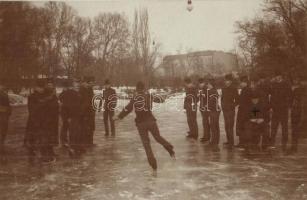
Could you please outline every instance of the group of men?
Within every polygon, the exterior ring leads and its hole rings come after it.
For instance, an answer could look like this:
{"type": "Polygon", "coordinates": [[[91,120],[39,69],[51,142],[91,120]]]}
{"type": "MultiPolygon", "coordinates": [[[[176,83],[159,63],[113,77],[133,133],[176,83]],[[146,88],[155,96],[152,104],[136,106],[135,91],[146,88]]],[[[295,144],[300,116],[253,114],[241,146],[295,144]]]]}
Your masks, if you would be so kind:
{"type": "MultiPolygon", "coordinates": [[[[56,154],[53,148],[60,144],[68,150],[70,156],[74,158],[79,157],[90,147],[94,145],[93,140],[95,125],[95,110],[93,106],[94,92],[93,93],[94,77],[84,77],[83,79],[65,80],[63,83],[63,91],[57,95],[54,79],[50,78],[46,79],[37,79],[32,92],[28,95],[28,117],[24,139],[24,145],[27,149],[29,157],[29,161],[33,162],[38,155],[43,163],[48,163],[56,161],[56,154]]],[[[104,100],[100,102],[100,112],[103,108],[104,123],[105,127],[105,135],[109,137],[109,123],[111,128],[111,135],[115,136],[115,127],[113,118],[117,99],[115,90],[111,86],[110,80],[106,80],[104,84],[105,88],[102,95],[104,100]]],[[[0,81],[0,88],[0,156],[1,160],[6,158],[4,144],[8,129],[9,118],[11,114],[11,107],[5,81],[0,81]]]]}
{"type": "Polygon", "coordinates": [[[65,81],[63,91],[57,96],[55,87],[52,79],[41,79],[37,80],[33,91],[28,98],[28,111],[29,113],[24,140],[24,144],[28,149],[30,161],[34,161],[35,157],[40,154],[42,162],[45,163],[54,162],[56,159],[56,155],[53,148],[60,143],[67,148],[70,156],[77,157],[84,153],[86,149],[93,144],[93,135],[95,127],[95,112],[92,107],[92,99],[94,94],[92,89],[93,83],[93,79],[90,77],[85,77],[83,80],[65,81]],[[59,119],[62,118],[62,125],[60,133],[59,131],[59,119]]]}
{"type": "Polygon", "coordinates": [[[277,73],[272,79],[268,80],[265,76],[261,75],[251,78],[244,76],[240,77],[239,84],[236,84],[232,74],[227,74],[224,78],[224,85],[221,90],[221,99],[216,86],[216,81],[212,78],[199,78],[197,87],[189,77],[185,79],[186,96],[184,102],[184,109],[186,110],[187,122],[189,127],[188,138],[198,139],[197,111],[199,102],[199,110],[202,116],[203,131],[204,131],[201,141],[205,143],[209,143],[213,151],[219,151],[219,142],[220,134],[219,117],[221,112],[223,113],[226,136],[227,140],[224,144],[227,148],[231,149],[234,147],[245,149],[248,153],[252,150],[261,150],[265,151],[269,149],[275,148],[275,139],[279,125],[281,125],[282,133],[282,149],[284,153],[293,153],[297,152],[299,133],[302,111],[302,101],[304,89],[298,76],[289,81],[281,73],[277,73]],[[288,137],[288,119],[291,119],[292,137],[291,149],[287,149],[288,137]],[[234,145],[234,128],[238,138],[238,144],[234,145]],[[291,117],[289,115],[289,110],[291,110],[291,117]]]}
{"type": "MultiPolygon", "coordinates": [[[[87,149],[93,145],[93,135],[95,128],[95,110],[93,106],[94,95],[93,90],[93,80],[90,76],[81,80],[65,81],[63,90],[58,96],[52,79],[45,80],[41,79],[37,80],[33,91],[28,98],[28,109],[29,113],[24,140],[24,145],[28,149],[29,157],[29,161],[33,162],[36,156],[41,155],[41,163],[50,163],[56,161],[56,154],[53,148],[60,144],[68,150],[70,156],[74,158],[80,157],[87,149]],[[63,120],[60,132],[59,131],[59,119],[63,120]]],[[[149,137],[149,133],[165,148],[171,157],[175,157],[174,147],[160,135],[159,129],[151,109],[153,102],[162,103],[161,98],[155,98],[147,91],[144,82],[138,82],[136,86],[136,92],[126,107],[115,118],[114,114],[117,103],[117,98],[115,90],[111,86],[110,81],[106,79],[102,99],[99,104],[99,111],[103,111],[105,130],[105,136],[109,136],[109,123],[111,128],[111,136],[115,136],[115,121],[122,119],[135,109],[136,116],[135,122],[150,165],[155,170],[157,170],[157,162],[151,147],[149,137]]],[[[0,153],[4,155],[4,143],[8,125],[8,121],[11,111],[8,94],[4,89],[4,85],[0,83],[0,122],[1,144],[0,153]]]]}
{"type": "MultiPolygon", "coordinates": [[[[213,151],[219,151],[220,133],[220,113],[223,113],[227,141],[223,144],[230,149],[234,147],[243,148],[248,152],[260,149],[264,151],[275,146],[275,140],[279,123],[282,128],[282,151],[293,154],[297,151],[302,111],[302,101],[304,90],[298,77],[292,79],[291,83],[279,73],[270,80],[262,76],[255,78],[241,77],[238,85],[231,74],[227,74],[224,78],[224,85],[221,90],[221,96],[214,78],[199,78],[197,87],[189,77],[185,79],[186,96],[184,102],[189,130],[187,138],[198,139],[197,111],[199,110],[202,116],[203,134],[201,141],[209,144],[213,151]],[[292,138],[292,144],[289,152],[287,148],[288,136],[288,118],[291,118],[292,138]],[[237,145],[234,144],[234,128],[239,141],[237,145]],[[291,108],[291,117],[288,115],[291,108]]],[[[60,144],[67,149],[71,157],[78,157],[93,145],[93,138],[95,127],[95,110],[93,106],[94,95],[93,88],[94,81],[92,77],[86,77],[81,80],[66,81],[62,92],[58,96],[52,79],[44,80],[37,80],[33,91],[28,98],[28,108],[29,114],[24,142],[28,150],[30,160],[34,161],[36,155],[40,154],[43,163],[55,162],[56,158],[54,147],[60,144]],[[59,133],[59,119],[63,120],[62,125],[59,133]]],[[[143,82],[138,82],[136,86],[136,92],[126,107],[115,117],[115,109],[117,105],[117,98],[115,90],[111,86],[110,81],[106,80],[103,95],[104,105],[100,101],[99,108],[103,111],[105,130],[105,135],[109,136],[111,131],[111,135],[115,136],[115,121],[122,119],[135,109],[136,117],[135,122],[150,165],[156,171],[157,163],[150,144],[149,133],[167,150],[171,157],[175,156],[174,147],[160,135],[159,129],[151,109],[153,102],[162,103],[161,98],[156,98],[147,91],[143,82]]],[[[0,131],[1,135],[0,151],[1,155],[5,154],[4,149],[4,143],[7,131],[8,121],[11,111],[8,95],[5,91],[4,84],[0,82],[0,131]]]]}

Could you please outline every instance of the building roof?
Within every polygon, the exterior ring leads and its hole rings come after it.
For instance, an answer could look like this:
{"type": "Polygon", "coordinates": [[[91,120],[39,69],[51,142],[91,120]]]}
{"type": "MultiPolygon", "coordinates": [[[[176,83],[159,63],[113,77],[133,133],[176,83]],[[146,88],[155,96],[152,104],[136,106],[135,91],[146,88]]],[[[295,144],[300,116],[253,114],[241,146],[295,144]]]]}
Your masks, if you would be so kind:
{"type": "Polygon", "coordinates": [[[216,53],[221,53],[228,54],[227,52],[211,50],[207,50],[203,51],[197,51],[185,54],[170,55],[164,56],[163,61],[164,62],[170,60],[179,59],[192,56],[212,56],[216,53]]]}

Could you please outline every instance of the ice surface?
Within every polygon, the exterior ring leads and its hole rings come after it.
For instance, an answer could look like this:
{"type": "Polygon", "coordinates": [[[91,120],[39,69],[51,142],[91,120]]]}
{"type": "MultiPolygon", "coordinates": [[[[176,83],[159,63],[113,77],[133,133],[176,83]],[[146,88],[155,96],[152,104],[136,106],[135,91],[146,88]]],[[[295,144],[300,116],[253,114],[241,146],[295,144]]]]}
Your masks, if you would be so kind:
{"type": "MultiPolygon", "coordinates": [[[[160,127],[161,134],[174,145],[177,159],[173,161],[165,150],[151,138],[152,144],[158,163],[158,172],[156,176],[152,171],[149,166],[134,123],[134,114],[130,115],[122,121],[116,124],[117,134],[115,138],[105,138],[102,117],[102,113],[97,113],[95,139],[96,147],[92,148],[79,160],[71,160],[65,150],[57,147],[58,161],[53,165],[40,165],[37,161],[32,165],[28,164],[26,154],[22,147],[22,136],[25,124],[26,108],[18,107],[13,112],[11,128],[7,144],[8,154],[8,163],[0,166],[0,200],[34,199],[79,200],[116,200],[125,199],[154,200],[165,199],[176,200],[203,199],[214,200],[223,199],[240,200],[259,199],[263,200],[270,199],[307,199],[307,173],[306,140],[303,140],[299,148],[300,152],[294,156],[283,156],[278,150],[272,155],[256,155],[248,158],[241,152],[237,150],[230,152],[221,146],[221,152],[217,153],[211,152],[209,148],[199,142],[186,140],[185,135],[187,131],[187,126],[184,112],[176,111],[166,111],[161,108],[154,111],[160,127]]],[[[221,115],[221,143],[225,141],[225,134],[222,121],[221,115]]],[[[198,118],[200,135],[202,131],[200,114],[198,118]]]]}

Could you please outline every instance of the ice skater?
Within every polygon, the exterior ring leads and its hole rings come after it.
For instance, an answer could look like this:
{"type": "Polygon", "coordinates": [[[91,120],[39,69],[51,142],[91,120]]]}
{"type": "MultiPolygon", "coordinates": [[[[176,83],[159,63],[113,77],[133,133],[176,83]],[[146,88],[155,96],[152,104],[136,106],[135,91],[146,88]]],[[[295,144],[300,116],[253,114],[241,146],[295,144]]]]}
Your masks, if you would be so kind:
{"type": "Polygon", "coordinates": [[[159,98],[152,95],[146,90],[143,82],[138,82],[136,86],[136,93],[125,108],[122,111],[114,120],[122,119],[130,113],[134,109],[136,116],[135,120],[137,128],[143,144],[147,156],[148,162],[155,172],[157,169],[157,162],[153,153],[152,150],[149,137],[149,131],[158,143],[159,143],[167,150],[171,157],[175,158],[175,154],[173,146],[160,135],[159,129],[155,118],[152,112],[152,107],[153,101],[161,104],[164,100],[159,98]]]}

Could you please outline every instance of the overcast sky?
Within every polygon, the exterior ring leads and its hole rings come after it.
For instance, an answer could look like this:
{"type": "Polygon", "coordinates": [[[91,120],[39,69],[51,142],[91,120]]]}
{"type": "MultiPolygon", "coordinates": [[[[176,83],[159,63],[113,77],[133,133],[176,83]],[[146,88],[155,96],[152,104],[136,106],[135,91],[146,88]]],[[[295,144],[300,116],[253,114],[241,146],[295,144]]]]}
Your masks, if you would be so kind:
{"type": "Polygon", "coordinates": [[[151,32],[156,41],[162,43],[162,52],[165,54],[174,53],[181,48],[184,53],[187,49],[198,50],[221,50],[228,51],[234,48],[236,35],[234,33],[234,25],[235,21],[250,18],[256,15],[261,8],[262,0],[193,0],[194,9],[189,13],[186,8],[187,0],[102,0],[98,1],[67,1],[81,16],[92,17],[96,16],[100,12],[116,12],[125,13],[131,23],[135,8],[148,7],[151,32]]]}

